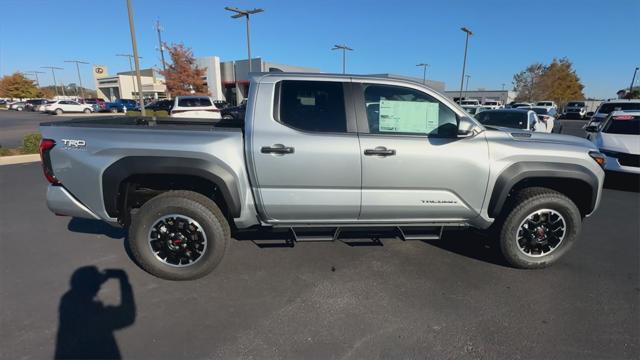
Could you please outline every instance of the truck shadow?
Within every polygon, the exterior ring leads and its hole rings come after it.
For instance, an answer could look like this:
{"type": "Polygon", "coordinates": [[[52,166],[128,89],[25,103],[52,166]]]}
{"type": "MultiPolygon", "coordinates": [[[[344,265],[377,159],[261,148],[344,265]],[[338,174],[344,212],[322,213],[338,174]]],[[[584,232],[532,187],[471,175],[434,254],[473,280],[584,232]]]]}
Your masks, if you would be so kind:
{"type": "Polygon", "coordinates": [[[93,234],[100,235],[105,235],[111,238],[116,239],[123,239],[126,235],[126,231],[124,228],[120,228],[112,226],[100,220],[85,219],[73,217],[69,222],[67,227],[69,231],[81,233],[93,234]]]}
{"type": "Polygon", "coordinates": [[[472,229],[467,229],[463,230],[445,230],[442,239],[438,240],[425,240],[424,243],[458,255],[501,266],[510,267],[508,263],[504,260],[499,248],[498,240],[491,237],[491,236],[472,229]]]}

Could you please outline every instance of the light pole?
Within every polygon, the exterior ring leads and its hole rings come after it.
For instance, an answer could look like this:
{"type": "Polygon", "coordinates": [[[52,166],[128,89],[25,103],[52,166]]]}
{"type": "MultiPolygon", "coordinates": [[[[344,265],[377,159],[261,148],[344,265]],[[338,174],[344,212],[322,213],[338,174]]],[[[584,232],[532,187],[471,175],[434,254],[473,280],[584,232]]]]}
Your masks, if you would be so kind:
{"type": "Polygon", "coordinates": [[[416,66],[421,67],[423,67],[423,84],[427,85],[426,84],[426,75],[427,67],[430,65],[426,63],[421,63],[416,65],[416,66]]]}
{"type": "Polygon", "coordinates": [[[26,73],[32,74],[34,75],[36,79],[36,83],[38,87],[40,87],[39,78],[38,79],[38,74],[42,74],[45,72],[39,71],[27,71],[26,73]]]}
{"type": "Polygon", "coordinates": [[[248,52],[248,60],[249,74],[252,70],[251,52],[250,39],[250,28],[249,23],[250,19],[250,15],[251,15],[265,11],[261,8],[255,8],[251,10],[244,10],[232,7],[225,7],[225,10],[230,11],[237,14],[231,16],[231,18],[236,18],[245,17],[246,19],[247,48],[248,52]]]}
{"type": "Polygon", "coordinates": [[[140,69],[135,32],[133,13],[131,4],[131,0],[127,0],[127,6],[131,37],[132,43],[132,50],[135,64],[135,68],[138,87],[139,103],[140,108],[142,117],[146,116],[145,108],[143,99],[143,95],[141,79],[140,69]]]}
{"type": "MultiPolygon", "coordinates": [[[[40,68],[46,68],[50,69],[52,74],[56,96],[58,96],[58,91],[55,74],[55,70],[63,70],[63,68],[51,66],[43,66],[40,68]]],[[[63,96],[64,94],[64,86],[63,84],[62,88],[63,96]]]]}
{"type": "Polygon", "coordinates": [[[501,83],[502,87],[503,92],[505,89],[505,85],[507,84],[503,83],[502,84],[501,83]]]}
{"type": "Polygon", "coordinates": [[[474,34],[467,28],[462,26],[461,30],[466,33],[464,56],[463,64],[461,81],[459,97],[459,101],[463,100],[462,99],[462,94],[464,82],[466,65],[467,55],[468,43],[469,37],[474,34]]]}
{"type": "Polygon", "coordinates": [[[79,80],[81,94],[83,101],[84,99],[84,92],[83,88],[82,81],[79,69],[79,64],[90,64],[87,62],[76,60],[67,60],[64,62],[71,63],[75,63],[76,65],[78,78],[79,80]]]}
{"type": "MultiPolygon", "coordinates": [[[[127,57],[129,61],[130,67],[130,71],[133,72],[133,65],[132,61],[133,59],[133,55],[129,54],[116,54],[116,56],[125,57],[127,57]]],[[[136,92],[137,92],[136,88],[135,81],[134,77],[132,75],[133,91],[136,92]]],[[[144,57],[139,57],[139,59],[142,59],[144,57]]],[[[132,96],[133,98],[133,93],[132,96]]]]}
{"type": "Polygon", "coordinates": [[[155,28],[157,32],[158,37],[159,49],[161,57],[162,67],[163,65],[163,71],[166,72],[166,65],[164,55],[164,48],[161,37],[161,31],[165,30],[161,27],[159,20],[157,20],[156,23],[155,28]]]}
{"type": "Polygon", "coordinates": [[[353,51],[353,49],[343,44],[342,45],[338,44],[339,45],[334,45],[334,47],[330,50],[342,50],[342,71],[344,75],[346,72],[346,51],[353,51]]]}
{"type": "Polygon", "coordinates": [[[633,90],[633,86],[635,81],[636,74],[640,68],[638,67],[636,67],[634,71],[634,72],[630,86],[629,91],[630,97],[633,90]]]}
{"type": "Polygon", "coordinates": [[[467,74],[466,76],[465,74],[466,80],[465,93],[465,97],[467,96],[468,90],[469,80],[471,76],[472,75],[467,74]]]}

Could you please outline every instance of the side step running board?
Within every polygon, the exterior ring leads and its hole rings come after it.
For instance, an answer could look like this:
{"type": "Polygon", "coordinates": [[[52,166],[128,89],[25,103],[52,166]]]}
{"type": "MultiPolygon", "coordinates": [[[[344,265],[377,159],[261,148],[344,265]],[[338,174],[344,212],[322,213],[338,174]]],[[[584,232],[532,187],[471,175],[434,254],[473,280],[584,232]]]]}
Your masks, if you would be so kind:
{"type": "MultiPolygon", "coordinates": [[[[342,227],[310,228],[299,227],[297,228],[291,227],[290,230],[294,241],[299,242],[310,242],[333,241],[340,240],[340,236],[343,229],[342,227]]],[[[407,241],[415,240],[419,241],[426,240],[441,240],[444,227],[442,226],[424,227],[425,226],[418,227],[406,226],[404,227],[394,227],[402,240],[407,241]]],[[[379,236],[372,236],[375,238],[379,238],[379,236]]]]}
{"type": "Polygon", "coordinates": [[[293,239],[297,242],[311,242],[330,241],[334,241],[338,239],[340,232],[340,227],[334,228],[295,228],[291,227],[290,229],[293,236],[293,239]]]}
{"type": "Polygon", "coordinates": [[[441,239],[444,227],[414,227],[397,227],[403,241],[417,240],[419,241],[426,240],[437,240],[441,239]]]}

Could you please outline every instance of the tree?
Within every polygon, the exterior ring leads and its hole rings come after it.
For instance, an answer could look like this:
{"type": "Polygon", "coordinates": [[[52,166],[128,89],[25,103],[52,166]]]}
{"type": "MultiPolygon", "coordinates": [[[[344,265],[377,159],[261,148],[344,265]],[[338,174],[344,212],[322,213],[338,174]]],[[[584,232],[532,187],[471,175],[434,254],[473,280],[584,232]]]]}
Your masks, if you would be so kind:
{"type": "Polygon", "coordinates": [[[518,92],[516,99],[516,101],[532,101],[537,97],[536,85],[545,70],[545,65],[538,63],[530,65],[524,70],[514,75],[513,79],[514,91],[518,92]]]}
{"type": "Polygon", "coordinates": [[[551,64],[545,68],[545,70],[538,82],[539,100],[553,100],[557,105],[562,106],[572,100],[581,100],[585,99],[583,91],[584,87],[572,66],[572,63],[566,58],[556,59],[554,58],[551,64]]]}
{"type": "Polygon", "coordinates": [[[0,96],[14,98],[31,98],[38,97],[40,93],[39,89],[35,86],[34,81],[26,78],[23,74],[17,72],[11,75],[7,75],[0,79],[0,96]]]}
{"type": "Polygon", "coordinates": [[[566,58],[558,59],[554,58],[550,65],[545,65],[537,63],[530,65],[524,70],[514,75],[514,90],[519,92],[515,101],[522,101],[551,100],[560,106],[571,100],[583,100],[584,96],[583,91],[584,87],[572,66],[572,63],[566,58]]]}
{"type": "Polygon", "coordinates": [[[201,68],[196,65],[194,56],[191,50],[182,44],[172,44],[168,49],[172,63],[167,65],[167,70],[160,73],[164,76],[168,92],[173,96],[197,94],[195,95],[208,95],[208,91],[207,86],[203,78],[205,74],[206,68],[201,68]]]}

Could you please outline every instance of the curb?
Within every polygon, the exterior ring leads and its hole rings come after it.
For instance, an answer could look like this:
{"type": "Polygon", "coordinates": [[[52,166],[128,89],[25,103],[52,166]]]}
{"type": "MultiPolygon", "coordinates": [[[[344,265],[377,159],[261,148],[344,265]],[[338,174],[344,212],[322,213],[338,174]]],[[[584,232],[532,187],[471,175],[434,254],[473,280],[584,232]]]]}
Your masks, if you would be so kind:
{"type": "Polygon", "coordinates": [[[30,154],[26,155],[22,155],[6,156],[0,157],[0,166],[5,165],[9,165],[25,163],[38,162],[40,161],[40,155],[38,154],[30,154]]]}

